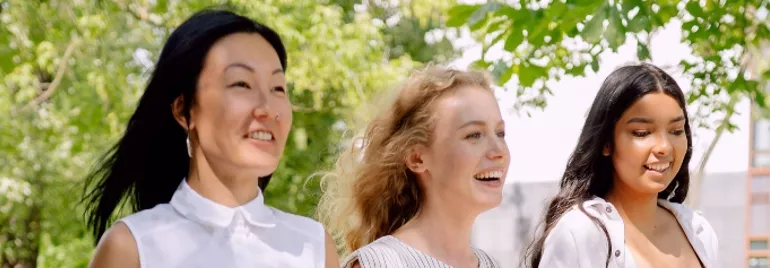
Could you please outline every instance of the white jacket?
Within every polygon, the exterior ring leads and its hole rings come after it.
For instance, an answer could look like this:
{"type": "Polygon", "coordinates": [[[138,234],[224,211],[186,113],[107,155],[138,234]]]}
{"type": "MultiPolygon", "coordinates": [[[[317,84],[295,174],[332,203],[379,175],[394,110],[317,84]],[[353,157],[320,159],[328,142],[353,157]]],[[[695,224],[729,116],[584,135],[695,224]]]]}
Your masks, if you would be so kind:
{"type": "MultiPolygon", "coordinates": [[[[605,267],[608,252],[606,236],[598,226],[587,216],[575,207],[561,217],[556,225],[549,233],[544,243],[542,257],[538,267],[547,268],[594,268],[605,267]]],[[[660,205],[672,212],[683,229],[695,252],[706,268],[717,267],[718,241],[715,232],[711,226],[701,214],[690,209],[681,204],[671,202],[664,200],[658,200],[660,205]]],[[[609,234],[612,247],[612,253],[608,267],[615,268],[636,268],[634,261],[624,241],[624,225],[623,221],[613,205],[601,198],[597,197],[582,204],[586,211],[600,220],[605,226],[609,234]]]]}

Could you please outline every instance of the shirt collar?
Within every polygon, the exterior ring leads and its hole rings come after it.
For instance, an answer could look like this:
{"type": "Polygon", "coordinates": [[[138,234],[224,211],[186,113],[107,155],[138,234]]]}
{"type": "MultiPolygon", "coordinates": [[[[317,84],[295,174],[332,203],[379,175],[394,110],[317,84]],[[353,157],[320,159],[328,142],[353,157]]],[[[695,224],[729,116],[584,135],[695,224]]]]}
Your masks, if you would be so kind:
{"type": "MultiPolygon", "coordinates": [[[[685,235],[695,252],[706,267],[713,267],[712,261],[709,257],[703,243],[699,237],[704,230],[703,221],[702,217],[696,216],[699,212],[695,212],[681,204],[662,199],[658,199],[658,205],[671,212],[675,217],[678,223],[684,231],[685,235]]],[[[586,210],[602,215],[611,221],[623,222],[613,205],[602,198],[595,197],[586,201],[582,205],[586,210]]]]}
{"type": "Polygon", "coordinates": [[[188,185],[185,178],[180,184],[171,199],[170,205],[183,216],[191,220],[207,225],[224,228],[230,225],[236,213],[240,213],[245,218],[247,222],[255,226],[269,228],[275,226],[275,217],[272,210],[264,204],[264,199],[263,194],[260,189],[256,198],[241,206],[232,208],[222,205],[204,197],[199,194],[188,185]]]}

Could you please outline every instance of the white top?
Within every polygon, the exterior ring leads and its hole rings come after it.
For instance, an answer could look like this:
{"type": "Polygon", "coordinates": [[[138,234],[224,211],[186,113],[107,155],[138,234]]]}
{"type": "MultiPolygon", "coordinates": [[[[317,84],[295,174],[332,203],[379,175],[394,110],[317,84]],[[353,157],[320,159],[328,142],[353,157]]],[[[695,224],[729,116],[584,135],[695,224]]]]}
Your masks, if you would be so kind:
{"type": "MultiPolygon", "coordinates": [[[[575,207],[561,217],[558,222],[548,235],[544,244],[542,257],[539,267],[558,268],[586,268],[605,267],[608,252],[606,236],[598,226],[587,216],[575,207]]],[[[693,211],[681,204],[660,199],[657,204],[673,213],[698,257],[706,268],[717,267],[718,240],[714,230],[704,217],[698,212],[693,211]]],[[[609,234],[612,247],[612,254],[608,268],[633,268],[637,267],[629,250],[625,245],[624,228],[623,221],[613,205],[601,198],[597,197],[582,204],[586,211],[605,225],[609,234]]]]}
{"type": "Polygon", "coordinates": [[[145,268],[208,267],[231,267],[290,268],[325,267],[325,234],[321,224],[311,219],[286,213],[266,206],[261,191],[258,197],[248,203],[236,208],[226,207],[203,197],[196,192],[183,180],[173,196],[169,204],[160,204],[151,209],[141,211],[119,220],[127,225],[137,243],[140,267],[145,268]]]}
{"type": "MultiPolygon", "coordinates": [[[[388,235],[380,238],[373,242],[351,253],[342,263],[342,268],[351,268],[357,261],[362,268],[451,268],[453,267],[432,257],[404,243],[400,240],[392,236],[388,235]]],[[[479,261],[479,268],[500,268],[500,264],[483,251],[479,249],[471,248],[479,261]]]]}

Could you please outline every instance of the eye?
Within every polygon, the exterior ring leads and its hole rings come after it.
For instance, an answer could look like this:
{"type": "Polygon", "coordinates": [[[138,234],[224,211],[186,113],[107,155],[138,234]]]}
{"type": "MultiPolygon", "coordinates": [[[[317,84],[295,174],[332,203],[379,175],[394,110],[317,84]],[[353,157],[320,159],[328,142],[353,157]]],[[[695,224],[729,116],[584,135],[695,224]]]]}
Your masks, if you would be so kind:
{"type": "Polygon", "coordinates": [[[680,136],[685,133],[684,129],[679,129],[671,131],[671,135],[672,134],[676,136],[680,136]]]}
{"type": "Polygon", "coordinates": [[[636,137],[645,137],[649,135],[650,133],[651,132],[647,131],[642,130],[642,131],[639,130],[631,132],[633,133],[631,134],[636,137]]]}
{"type": "Polygon", "coordinates": [[[467,139],[477,139],[481,137],[481,132],[474,132],[470,134],[465,137],[467,139]]]}
{"type": "Polygon", "coordinates": [[[229,85],[228,87],[240,87],[244,88],[251,89],[251,88],[248,83],[247,83],[243,81],[239,81],[229,85]]]}
{"type": "Polygon", "coordinates": [[[500,131],[496,133],[498,137],[503,138],[505,137],[505,131],[500,131]]]}
{"type": "Polygon", "coordinates": [[[281,86],[277,86],[279,87],[274,87],[273,90],[277,92],[284,92],[285,94],[285,88],[281,86]]]}

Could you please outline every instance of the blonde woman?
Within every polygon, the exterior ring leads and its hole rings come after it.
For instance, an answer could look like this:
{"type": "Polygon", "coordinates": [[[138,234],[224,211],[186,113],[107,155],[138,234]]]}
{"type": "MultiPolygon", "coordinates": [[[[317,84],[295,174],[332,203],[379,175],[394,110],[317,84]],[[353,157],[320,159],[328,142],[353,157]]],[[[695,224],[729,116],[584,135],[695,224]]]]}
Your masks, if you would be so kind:
{"type": "Polygon", "coordinates": [[[509,164],[509,153],[504,137],[505,129],[500,110],[487,77],[481,73],[431,67],[412,76],[401,89],[391,106],[369,123],[364,136],[353,143],[364,146],[353,146],[339,158],[336,170],[326,175],[323,183],[324,195],[319,206],[320,218],[324,220],[332,233],[343,242],[345,251],[350,253],[343,261],[342,267],[427,267],[456,268],[477,267],[486,268],[499,267],[498,263],[484,252],[471,246],[471,230],[476,217],[483,212],[499,205],[502,197],[502,189],[509,164]]]}

